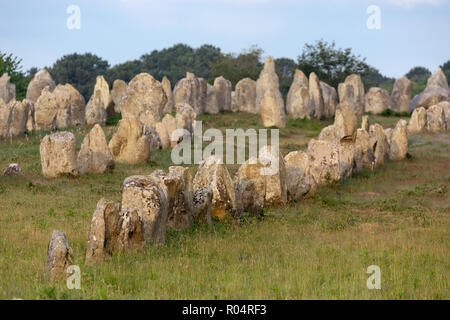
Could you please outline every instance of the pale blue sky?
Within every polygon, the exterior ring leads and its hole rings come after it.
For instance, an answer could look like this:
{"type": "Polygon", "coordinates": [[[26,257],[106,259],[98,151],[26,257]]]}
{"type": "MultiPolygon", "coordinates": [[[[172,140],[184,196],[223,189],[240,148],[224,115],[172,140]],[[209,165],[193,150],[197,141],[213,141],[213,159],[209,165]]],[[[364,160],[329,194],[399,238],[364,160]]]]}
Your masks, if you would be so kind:
{"type": "Polygon", "coordinates": [[[24,71],[33,66],[42,67],[50,65],[65,54],[91,52],[108,60],[111,65],[138,58],[145,53],[181,42],[196,47],[206,43],[220,47],[223,52],[239,52],[255,43],[264,49],[267,56],[295,58],[301,53],[304,43],[322,39],[329,41],[335,40],[338,47],[352,47],[354,52],[367,58],[367,62],[380,70],[383,74],[395,77],[402,76],[413,66],[422,65],[434,71],[440,64],[450,59],[450,0],[285,0],[83,0],[2,0],[0,4],[0,51],[13,53],[23,59],[24,71]],[[81,30],[70,30],[65,26],[68,16],[66,12],[68,5],[78,5],[81,10],[81,30]],[[381,10],[381,30],[370,30],[365,26],[369,15],[365,12],[369,5],[378,5],[381,10]]]}

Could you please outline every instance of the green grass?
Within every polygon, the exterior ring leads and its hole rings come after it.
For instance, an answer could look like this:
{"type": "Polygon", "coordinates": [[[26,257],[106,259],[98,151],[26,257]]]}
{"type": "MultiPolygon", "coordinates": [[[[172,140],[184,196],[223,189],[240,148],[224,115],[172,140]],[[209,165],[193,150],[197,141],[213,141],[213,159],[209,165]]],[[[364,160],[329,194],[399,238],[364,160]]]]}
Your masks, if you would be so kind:
{"type": "MultiPolygon", "coordinates": [[[[410,137],[409,159],[399,162],[389,162],[375,171],[361,171],[348,180],[320,188],[316,195],[281,208],[265,208],[263,218],[245,214],[241,224],[216,222],[210,227],[197,225],[184,232],[168,231],[166,246],[160,248],[147,247],[145,251],[111,256],[100,266],[84,266],[84,257],[92,214],[100,197],[120,201],[122,179],[133,174],[147,174],[156,169],[170,166],[170,150],[153,151],[150,162],[138,165],[117,164],[114,172],[102,175],[86,175],[74,178],[66,177],[50,180],[43,179],[40,172],[39,142],[45,133],[31,133],[28,141],[22,139],[0,143],[0,168],[17,161],[25,174],[20,178],[0,177],[0,298],[51,299],[428,299],[449,299],[450,207],[449,134],[421,135],[410,137]],[[75,261],[82,270],[81,290],[68,290],[63,282],[51,285],[44,276],[47,245],[53,229],[64,230],[74,251],[75,261]],[[373,291],[366,289],[367,267],[374,264],[380,266],[382,274],[382,289],[373,291]]],[[[306,147],[311,135],[332,122],[326,121],[288,120],[286,128],[280,130],[282,153],[306,147]]],[[[201,115],[205,128],[260,128],[260,121],[256,115],[224,113],[219,115],[201,115]]],[[[399,117],[372,116],[370,121],[393,127],[399,117]]],[[[72,128],[80,145],[87,128],[72,128]]],[[[111,137],[113,126],[105,128],[107,138],[111,137]]],[[[232,165],[229,170],[233,172],[238,168],[232,165]]]]}

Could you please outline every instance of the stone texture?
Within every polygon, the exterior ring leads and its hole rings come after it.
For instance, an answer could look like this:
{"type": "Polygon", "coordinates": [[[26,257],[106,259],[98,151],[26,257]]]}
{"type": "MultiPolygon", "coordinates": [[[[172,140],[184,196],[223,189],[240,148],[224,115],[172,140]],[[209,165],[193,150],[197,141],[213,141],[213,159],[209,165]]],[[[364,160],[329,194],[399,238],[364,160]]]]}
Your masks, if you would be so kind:
{"type": "Polygon", "coordinates": [[[108,116],[107,111],[104,106],[105,104],[103,100],[103,96],[101,90],[96,90],[90,99],[86,107],[85,114],[86,121],[87,125],[94,125],[96,124],[105,125],[108,116]]]}
{"type": "Polygon", "coordinates": [[[390,141],[390,151],[389,156],[390,160],[396,161],[405,159],[407,154],[408,149],[407,126],[407,122],[404,120],[399,120],[395,128],[392,133],[390,141]]]}
{"type": "Polygon", "coordinates": [[[191,106],[197,114],[201,114],[205,111],[206,103],[201,96],[206,95],[206,86],[202,85],[202,81],[197,78],[193,73],[187,72],[186,77],[178,81],[174,88],[173,92],[174,100],[174,105],[181,104],[187,104],[191,106]]]}
{"type": "Polygon", "coordinates": [[[3,100],[4,99],[0,98],[0,138],[5,138],[9,137],[9,130],[11,119],[11,115],[12,111],[10,105],[6,104],[3,100]]]}
{"type": "Polygon", "coordinates": [[[105,135],[102,128],[97,123],[85,137],[82,143],[77,159],[77,163],[80,174],[89,173],[102,173],[113,170],[115,165],[113,157],[107,143],[105,135]]]}
{"type": "Polygon", "coordinates": [[[432,106],[437,104],[442,101],[450,101],[449,91],[442,87],[434,85],[430,85],[432,86],[427,86],[425,90],[421,93],[417,95],[412,99],[410,107],[410,113],[417,108],[423,107],[427,109],[432,106]]]}
{"type": "Polygon", "coordinates": [[[142,124],[147,125],[154,126],[156,123],[161,121],[163,111],[168,100],[163,87],[161,83],[153,78],[152,76],[146,73],[141,73],[133,78],[128,84],[126,98],[122,106],[122,118],[133,118],[139,120],[142,124]]]}
{"type": "MultiPolygon", "coordinates": [[[[275,63],[272,57],[268,57],[265,62],[263,70],[262,70],[256,83],[256,107],[259,113],[261,100],[263,99],[267,91],[272,90],[279,92],[279,79],[276,73],[275,68],[275,63]]],[[[281,97],[281,92],[280,95],[281,97]]]]}
{"type": "Polygon", "coordinates": [[[164,114],[173,112],[174,106],[174,100],[173,96],[171,83],[169,79],[165,76],[164,76],[161,83],[165,93],[167,97],[167,102],[164,107],[162,113],[164,114]]]}
{"type": "Polygon", "coordinates": [[[354,140],[357,128],[357,118],[354,112],[349,104],[345,102],[341,102],[338,107],[336,111],[334,124],[336,131],[336,135],[339,140],[354,140]]]}
{"type": "Polygon", "coordinates": [[[408,124],[407,131],[411,134],[424,132],[426,130],[427,120],[427,111],[424,107],[421,107],[414,109],[408,124]]]}
{"type": "Polygon", "coordinates": [[[213,192],[212,207],[212,216],[221,219],[228,217],[233,218],[239,218],[239,213],[237,209],[236,195],[232,180],[226,167],[218,157],[212,156],[205,160],[201,161],[194,179],[194,191],[207,186],[210,186],[213,192]]]}
{"type": "Polygon", "coordinates": [[[354,158],[356,167],[356,170],[367,169],[371,169],[374,164],[375,159],[372,148],[370,144],[370,137],[368,131],[362,128],[357,129],[355,144],[355,154],[354,158]]]}
{"type": "Polygon", "coordinates": [[[173,147],[177,145],[178,141],[175,141],[172,137],[173,132],[177,129],[177,124],[176,120],[172,115],[168,114],[167,115],[166,114],[162,120],[162,123],[165,128],[166,128],[168,136],[169,136],[170,146],[173,147]]]}
{"type": "Polygon", "coordinates": [[[150,150],[158,150],[162,149],[162,142],[158,132],[152,127],[150,126],[144,126],[144,135],[148,137],[150,142],[150,150]]]}
{"type": "Polygon", "coordinates": [[[123,119],[119,121],[114,134],[109,143],[109,148],[115,160],[119,162],[129,163],[133,164],[145,162],[150,159],[150,138],[145,133],[144,127],[137,119],[123,119]]]}
{"type": "Polygon", "coordinates": [[[125,179],[123,183],[122,194],[122,210],[129,210],[133,208],[137,209],[138,214],[143,224],[143,237],[146,243],[161,245],[165,243],[168,216],[169,202],[169,196],[168,189],[162,181],[156,177],[146,176],[133,176],[125,179]]]}
{"type": "Polygon", "coordinates": [[[447,79],[444,73],[441,68],[438,68],[435,72],[427,81],[427,87],[436,86],[440,87],[447,90],[448,91],[449,89],[447,79]]]}
{"type": "Polygon", "coordinates": [[[301,151],[293,151],[286,155],[284,159],[285,163],[286,171],[287,192],[289,201],[296,201],[302,199],[311,189],[311,182],[309,161],[307,152],[301,151]]]}
{"type": "Polygon", "coordinates": [[[448,101],[444,101],[446,102],[441,102],[437,105],[440,105],[443,109],[444,113],[444,117],[446,125],[447,130],[450,130],[450,102],[448,101]]]}
{"type": "Polygon", "coordinates": [[[4,73],[0,78],[0,99],[1,99],[7,104],[12,100],[16,98],[16,88],[14,84],[10,83],[10,78],[8,74],[4,73]]]}
{"type": "Polygon", "coordinates": [[[374,124],[370,126],[369,131],[370,141],[369,143],[374,155],[375,161],[374,161],[376,166],[380,165],[384,163],[389,154],[390,146],[382,126],[378,124],[374,124]]]}
{"type": "Polygon", "coordinates": [[[235,93],[234,100],[238,110],[242,112],[252,113],[257,115],[258,111],[256,104],[256,81],[249,78],[244,78],[237,83],[235,89],[235,93]]]}
{"type": "Polygon", "coordinates": [[[311,101],[314,107],[314,114],[309,116],[319,119],[323,118],[325,115],[325,106],[322,91],[320,84],[319,78],[317,76],[314,72],[312,72],[309,77],[309,89],[311,101]]]}
{"type": "Polygon", "coordinates": [[[51,282],[55,282],[66,277],[66,271],[69,266],[73,265],[74,261],[73,250],[70,245],[64,233],[56,230],[52,232],[51,238],[48,245],[47,255],[46,266],[45,265],[46,274],[49,278],[51,282]]]}
{"type": "Polygon", "coordinates": [[[320,81],[320,84],[323,97],[324,105],[324,117],[328,119],[333,118],[335,114],[336,108],[338,103],[338,99],[336,89],[333,87],[324,82],[320,81]]]}
{"type": "Polygon", "coordinates": [[[94,87],[94,93],[98,91],[100,91],[101,97],[102,97],[103,107],[106,111],[107,117],[109,118],[113,117],[115,112],[114,109],[114,103],[110,92],[109,85],[102,75],[96,77],[96,83],[94,87]]]}
{"type": "Polygon", "coordinates": [[[74,135],[69,132],[57,132],[46,136],[42,140],[40,146],[40,151],[41,163],[43,174],[46,178],[54,178],[63,174],[76,175],[78,174],[76,157],[76,140],[74,135]]]}
{"type": "Polygon", "coordinates": [[[369,117],[368,115],[364,115],[363,117],[362,115],[361,128],[367,131],[368,133],[369,129],[369,117]]]}
{"type": "Polygon", "coordinates": [[[25,100],[21,102],[14,99],[8,103],[7,109],[9,108],[10,116],[9,121],[5,122],[4,125],[9,125],[9,128],[7,129],[9,137],[18,137],[23,136],[26,129],[26,125],[28,120],[28,115],[30,111],[31,103],[29,103],[25,100]]]}
{"type": "Polygon", "coordinates": [[[442,105],[443,104],[437,104],[427,109],[426,113],[427,115],[427,125],[426,127],[428,132],[436,133],[437,132],[442,132],[447,130],[447,126],[446,126],[444,109],[442,105]]]}
{"type": "Polygon", "coordinates": [[[51,92],[56,88],[56,84],[49,73],[46,69],[42,69],[34,75],[33,79],[29,83],[27,89],[26,98],[34,103],[36,103],[43,89],[48,86],[51,92]]]}
{"type": "Polygon", "coordinates": [[[331,126],[324,127],[319,134],[318,139],[319,140],[323,140],[333,142],[339,142],[340,140],[337,134],[335,125],[329,125],[331,126]]]}
{"type": "Polygon", "coordinates": [[[265,91],[264,95],[259,104],[259,111],[261,115],[262,123],[264,127],[270,127],[274,126],[280,128],[285,128],[286,119],[284,109],[283,99],[279,90],[268,89],[270,90],[265,91]]]}
{"type": "Polygon", "coordinates": [[[199,224],[205,224],[212,225],[212,204],[213,192],[211,188],[208,186],[199,189],[195,191],[193,198],[193,216],[195,221],[199,224]]]}
{"type": "Polygon", "coordinates": [[[166,126],[161,122],[155,124],[155,130],[158,134],[159,135],[162,149],[166,149],[170,147],[170,141],[169,134],[168,134],[166,126]]]}
{"type": "Polygon", "coordinates": [[[126,99],[127,91],[127,85],[125,81],[118,79],[113,82],[113,86],[111,92],[111,97],[114,104],[114,111],[120,113],[122,112],[122,107],[126,99]]]}
{"type": "Polygon", "coordinates": [[[289,102],[286,106],[286,110],[288,115],[289,115],[294,119],[300,119],[309,118],[309,114],[310,114],[309,110],[311,110],[311,105],[310,94],[308,88],[304,87],[300,87],[295,91],[289,91],[290,96],[289,97],[289,102]]]}
{"type": "Polygon", "coordinates": [[[232,89],[232,85],[230,81],[221,76],[221,77],[216,78],[214,82],[214,86],[216,93],[216,97],[219,109],[219,110],[230,111],[231,111],[232,98],[231,95],[232,89]]]}
{"type": "Polygon", "coordinates": [[[339,143],[321,140],[311,139],[308,145],[308,151],[307,151],[311,177],[314,179],[314,183],[318,185],[330,183],[334,181],[338,181],[340,178],[339,155],[339,143]]]}
{"type": "Polygon", "coordinates": [[[364,86],[360,76],[356,74],[351,75],[347,76],[343,85],[339,84],[338,91],[340,102],[347,101],[352,108],[356,115],[361,115],[364,113],[365,99],[364,94],[365,96],[364,86]]]}
{"type": "Polygon", "coordinates": [[[412,83],[407,77],[403,77],[396,80],[394,84],[391,96],[392,98],[392,109],[397,112],[405,113],[409,112],[409,108],[411,100],[412,87],[412,83]]]}
{"type": "Polygon", "coordinates": [[[207,100],[204,112],[210,114],[218,114],[220,111],[217,101],[216,90],[213,85],[208,84],[207,87],[207,100]]]}
{"type": "Polygon", "coordinates": [[[370,112],[373,114],[380,114],[388,109],[392,109],[393,104],[392,99],[388,92],[381,88],[376,87],[372,87],[366,94],[365,99],[365,112],[370,112]]]}
{"type": "Polygon", "coordinates": [[[20,164],[14,163],[10,164],[7,167],[3,169],[2,174],[4,176],[22,176],[22,171],[19,165],[20,164]]]}
{"type": "Polygon", "coordinates": [[[190,105],[182,104],[177,104],[175,108],[176,108],[176,125],[177,129],[184,129],[192,133],[194,128],[194,124],[197,115],[195,111],[190,105]]]}

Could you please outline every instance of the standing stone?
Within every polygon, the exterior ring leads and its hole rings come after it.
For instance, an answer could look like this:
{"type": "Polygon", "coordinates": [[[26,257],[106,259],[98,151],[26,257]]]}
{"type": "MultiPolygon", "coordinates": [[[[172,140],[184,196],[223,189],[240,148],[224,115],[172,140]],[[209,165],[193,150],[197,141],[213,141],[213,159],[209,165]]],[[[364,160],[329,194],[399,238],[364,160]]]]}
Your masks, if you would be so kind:
{"type": "Polygon", "coordinates": [[[205,224],[212,225],[212,204],[213,192],[211,188],[208,186],[199,189],[195,191],[193,198],[193,216],[195,221],[200,224],[205,224]]]}
{"type": "Polygon", "coordinates": [[[436,86],[440,87],[447,90],[449,89],[447,80],[446,76],[440,67],[435,72],[427,81],[427,87],[436,86]]]}
{"type": "Polygon", "coordinates": [[[367,115],[363,115],[365,116],[362,116],[361,128],[368,132],[369,130],[369,116],[367,115]]]}
{"type": "Polygon", "coordinates": [[[162,113],[164,114],[173,112],[174,106],[174,101],[171,84],[169,79],[165,76],[164,76],[161,83],[165,93],[167,97],[167,102],[164,107],[162,113]]]}
{"type": "Polygon", "coordinates": [[[407,126],[407,122],[404,120],[399,120],[394,129],[392,135],[390,142],[390,152],[389,156],[390,160],[402,160],[406,158],[407,153],[408,149],[407,126]]]}
{"type": "Polygon", "coordinates": [[[139,120],[142,124],[147,125],[154,126],[156,123],[161,121],[163,111],[168,100],[162,85],[159,81],[155,80],[152,76],[146,73],[141,73],[133,78],[128,84],[126,98],[122,106],[122,118],[133,118],[139,120]]]}
{"type": "Polygon", "coordinates": [[[64,85],[58,85],[54,90],[52,94],[55,96],[58,111],[56,117],[56,128],[63,129],[72,126],[85,125],[85,110],[86,106],[84,98],[79,91],[69,84],[64,85]]]}
{"type": "Polygon", "coordinates": [[[339,84],[338,91],[340,102],[347,101],[353,109],[356,115],[362,115],[364,112],[365,101],[365,97],[364,86],[360,76],[356,74],[351,75],[347,76],[343,85],[339,84]]]}
{"type": "Polygon", "coordinates": [[[296,68],[294,75],[293,80],[288,92],[286,99],[286,107],[292,104],[295,93],[302,88],[304,88],[308,89],[309,87],[309,81],[305,74],[300,70],[296,68]]]}
{"type": "Polygon", "coordinates": [[[196,119],[197,114],[194,110],[190,105],[177,104],[175,108],[176,108],[176,123],[177,129],[184,129],[191,133],[193,132],[194,127],[194,123],[196,119]]]}
{"type": "Polygon", "coordinates": [[[108,146],[104,132],[100,125],[96,124],[86,136],[83,141],[77,159],[79,174],[90,173],[102,173],[113,170],[115,165],[114,159],[108,146]]]}
{"type": "Polygon", "coordinates": [[[85,114],[86,121],[87,125],[94,125],[96,124],[105,125],[108,116],[107,111],[104,106],[105,104],[103,100],[103,95],[101,90],[96,90],[90,99],[86,107],[85,114]]]}
{"type": "MultiPolygon", "coordinates": [[[[267,91],[271,89],[275,91],[279,91],[279,79],[276,73],[275,68],[275,63],[272,57],[268,57],[265,62],[263,70],[262,70],[256,83],[256,107],[259,113],[261,101],[264,97],[267,91]]],[[[281,92],[280,95],[281,97],[281,92]]]]}
{"type": "Polygon", "coordinates": [[[45,87],[42,91],[40,96],[37,101],[35,105],[35,122],[37,130],[52,130],[56,128],[56,119],[58,111],[58,106],[56,98],[52,93],[48,87],[45,87]]]}
{"type": "Polygon", "coordinates": [[[256,105],[256,81],[249,78],[245,78],[241,80],[236,84],[235,92],[235,96],[234,100],[238,110],[244,112],[255,114],[258,112],[256,105]]]}
{"type": "Polygon", "coordinates": [[[144,135],[145,135],[149,138],[150,144],[150,150],[158,150],[162,149],[162,142],[160,137],[157,131],[151,126],[144,126],[144,135]]]}
{"type": "Polygon", "coordinates": [[[11,112],[9,124],[9,131],[8,136],[12,137],[16,137],[23,136],[26,129],[27,119],[28,121],[28,115],[30,111],[30,103],[27,103],[27,100],[20,102],[14,99],[9,102],[10,113],[11,112]]]}
{"type": "Polygon", "coordinates": [[[389,154],[390,146],[382,126],[378,124],[374,124],[370,126],[369,131],[370,141],[369,143],[374,155],[375,161],[374,161],[376,166],[380,165],[384,163],[389,154]]]}
{"type": "Polygon", "coordinates": [[[191,105],[194,110],[197,114],[202,114],[205,109],[205,105],[202,104],[203,101],[202,97],[202,93],[206,95],[206,86],[202,85],[201,82],[193,73],[187,72],[186,77],[178,81],[174,88],[173,93],[174,101],[174,105],[181,104],[187,104],[191,105]],[[201,91],[205,90],[205,92],[201,91]]]}
{"type": "Polygon", "coordinates": [[[109,148],[115,160],[119,162],[134,164],[145,162],[150,158],[150,138],[145,133],[144,126],[137,119],[123,119],[118,122],[115,132],[109,143],[109,148]]]}
{"type": "Polygon", "coordinates": [[[147,176],[133,176],[125,179],[123,183],[122,194],[122,210],[129,210],[133,208],[137,209],[138,215],[143,223],[143,237],[146,243],[161,245],[165,243],[168,216],[169,200],[169,195],[167,187],[155,177],[147,176]]]}
{"type": "Polygon", "coordinates": [[[160,137],[161,145],[162,149],[166,149],[170,147],[170,139],[168,134],[167,129],[162,122],[160,122],[155,124],[155,130],[159,136],[160,137]]]}
{"type": "Polygon", "coordinates": [[[30,132],[36,130],[35,115],[35,104],[31,101],[26,99],[22,101],[28,104],[29,106],[28,110],[29,110],[27,117],[26,129],[30,132]]]}
{"type": "Polygon", "coordinates": [[[442,105],[443,104],[436,104],[426,110],[427,118],[427,131],[433,133],[446,131],[447,130],[447,126],[446,126],[444,109],[442,105]]]}
{"type": "Polygon", "coordinates": [[[367,169],[371,169],[374,163],[375,159],[372,148],[370,144],[370,137],[368,131],[363,128],[357,129],[355,144],[355,154],[354,158],[355,160],[356,170],[367,169]]]}
{"type": "Polygon", "coordinates": [[[374,114],[380,114],[388,109],[392,109],[393,104],[392,103],[392,99],[388,92],[381,88],[373,87],[370,88],[365,97],[365,111],[370,112],[374,114]]]}
{"type": "Polygon", "coordinates": [[[424,107],[421,107],[414,109],[408,124],[407,131],[411,134],[420,133],[426,130],[427,120],[427,111],[424,107]]]}
{"type": "Polygon", "coordinates": [[[320,133],[319,132],[318,140],[323,140],[333,142],[339,142],[340,140],[339,136],[337,134],[336,127],[335,125],[331,125],[322,129],[320,133]]]}
{"type": "Polygon", "coordinates": [[[265,91],[264,95],[260,102],[259,107],[259,111],[261,114],[262,123],[264,127],[270,127],[274,126],[280,128],[285,128],[286,119],[284,109],[283,99],[279,90],[270,89],[265,91]]]}
{"type": "Polygon", "coordinates": [[[357,119],[355,113],[347,102],[341,102],[336,110],[335,119],[334,125],[336,130],[336,136],[340,141],[345,140],[354,141],[357,128],[357,119]]]}
{"type": "Polygon", "coordinates": [[[54,178],[62,174],[78,175],[76,156],[76,138],[71,132],[57,132],[46,136],[42,140],[40,146],[40,150],[41,164],[44,177],[49,178],[54,178]]]}
{"type": "Polygon", "coordinates": [[[320,84],[319,79],[313,71],[310,75],[309,80],[309,90],[312,104],[314,105],[314,115],[310,115],[318,119],[320,119],[324,117],[325,113],[325,108],[323,96],[320,84]]]}
{"type": "Polygon", "coordinates": [[[45,68],[35,74],[33,78],[28,85],[26,96],[26,99],[30,100],[34,103],[36,103],[43,89],[48,86],[51,92],[55,89],[56,85],[54,81],[49,73],[45,68]]]}
{"type": "Polygon", "coordinates": [[[106,81],[102,75],[96,77],[96,83],[94,89],[94,94],[96,91],[100,91],[102,96],[103,106],[106,112],[108,118],[112,118],[114,115],[114,103],[110,92],[109,85],[106,81]]]}
{"type": "Polygon", "coordinates": [[[160,170],[159,170],[151,174],[156,177],[160,177],[168,189],[169,200],[168,219],[167,226],[175,230],[183,230],[192,226],[193,220],[193,183],[191,174],[189,168],[178,166],[169,167],[169,173],[167,174],[160,170]]]}
{"type": "Polygon", "coordinates": [[[324,117],[328,119],[333,118],[335,114],[337,103],[338,105],[338,99],[336,91],[337,90],[333,87],[324,82],[320,81],[321,90],[323,95],[324,105],[324,117]]]}
{"type": "Polygon", "coordinates": [[[113,101],[114,105],[114,111],[118,113],[122,113],[122,107],[126,99],[127,91],[127,85],[125,81],[118,79],[113,82],[113,86],[111,92],[111,97],[113,101]]]}
{"type": "Polygon", "coordinates": [[[74,261],[73,250],[69,244],[65,234],[60,231],[53,231],[50,241],[48,245],[46,265],[45,267],[46,273],[52,283],[66,277],[66,271],[69,266],[73,265],[74,261]]]}
{"type": "Polygon", "coordinates": [[[292,84],[291,84],[286,100],[286,112],[295,119],[309,117],[310,110],[312,109],[310,98],[309,89],[309,81],[302,71],[297,69],[295,72],[292,84]]]}
{"type": "Polygon", "coordinates": [[[391,97],[392,97],[392,109],[397,112],[404,113],[409,112],[409,108],[411,100],[412,87],[412,83],[407,77],[403,77],[396,80],[394,84],[391,97]]]}
{"type": "Polygon", "coordinates": [[[206,113],[211,114],[218,114],[220,111],[219,106],[217,100],[216,90],[214,86],[207,84],[207,100],[205,110],[206,113]]]}
{"type": "Polygon", "coordinates": [[[7,104],[12,100],[16,98],[16,88],[14,84],[10,83],[10,78],[8,74],[4,73],[0,79],[0,99],[1,99],[7,104]]]}
{"type": "Polygon", "coordinates": [[[5,103],[3,99],[1,97],[0,100],[0,138],[5,138],[9,137],[9,129],[10,127],[12,110],[10,105],[5,103]]]}
{"type": "Polygon", "coordinates": [[[286,173],[287,189],[288,199],[292,201],[296,201],[301,199],[310,191],[311,187],[310,169],[308,155],[305,151],[294,151],[286,155],[284,159],[286,167],[286,173]]]}
{"type": "Polygon", "coordinates": [[[441,102],[437,105],[440,105],[443,109],[444,114],[444,118],[446,125],[447,130],[450,130],[450,102],[448,101],[443,101],[445,102],[441,102]]]}
{"type": "Polygon", "coordinates": [[[162,123],[165,128],[166,128],[170,143],[171,148],[172,147],[176,146],[178,142],[176,139],[172,139],[172,135],[175,130],[177,129],[177,125],[176,118],[169,114],[166,114],[162,120],[162,123]]]}
{"type": "Polygon", "coordinates": [[[349,178],[352,174],[356,166],[355,159],[355,145],[354,141],[350,140],[342,140],[339,144],[339,175],[340,179],[349,178]]]}
{"type": "Polygon", "coordinates": [[[206,80],[203,78],[198,78],[199,84],[200,93],[199,94],[199,103],[201,110],[202,113],[205,112],[206,105],[207,101],[207,88],[208,84],[206,80]]]}
{"type": "Polygon", "coordinates": [[[231,100],[232,85],[230,81],[221,76],[221,77],[216,78],[214,82],[214,87],[216,90],[216,97],[219,109],[219,110],[230,111],[231,111],[231,107],[232,99],[231,100]]]}
{"type": "Polygon", "coordinates": [[[411,112],[417,108],[423,107],[426,109],[443,101],[450,101],[450,96],[448,90],[439,86],[433,85],[431,86],[427,86],[425,90],[421,93],[417,95],[411,100],[410,111],[411,112]]]}
{"type": "Polygon", "coordinates": [[[308,160],[310,168],[310,172],[315,184],[320,185],[330,183],[334,181],[338,181],[340,178],[339,155],[339,144],[333,142],[321,140],[311,139],[308,145],[308,160]]]}
{"type": "Polygon", "coordinates": [[[232,180],[227,169],[221,160],[221,159],[215,156],[212,156],[207,159],[200,162],[197,172],[194,179],[194,191],[207,186],[211,187],[213,191],[212,208],[212,216],[221,219],[228,217],[235,218],[239,218],[239,213],[237,209],[236,195],[232,180]]]}

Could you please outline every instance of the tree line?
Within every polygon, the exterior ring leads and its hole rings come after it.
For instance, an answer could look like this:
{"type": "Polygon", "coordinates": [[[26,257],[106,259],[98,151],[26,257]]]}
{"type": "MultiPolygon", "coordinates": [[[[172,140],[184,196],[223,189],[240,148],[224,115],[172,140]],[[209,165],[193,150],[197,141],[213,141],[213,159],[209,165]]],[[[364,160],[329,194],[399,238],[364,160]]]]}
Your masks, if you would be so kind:
{"type": "MultiPolygon", "coordinates": [[[[160,82],[165,75],[173,85],[189,71],[205,79],[212,84],[216,77],[222,76],[231,81],[234,87],[238,81],[246,77],[256,80],[263,67],[263,59],[264,51],[255,45],[236,54],[232,53],[223,53],[220,48],[207,44],[195,49],[188,45],[180,43],[161,50],[155,50],[149,53],[143,54],[140,58],[111,66],[108,61],[96,55],[89,53],[80,54],[76,53],[66,55],[57,60],[53,65],[46,67],[57,84],[71,83],[88,100],[91,96],[97,75],[104,75],[110,86],[117,78],[128,82],[136,75],[142,72],[147,72],[160,82]]],[[[395,79],[384,76],[376,68],[369,65],[364,58],[353,53],[351,48],[337,48],[335,42],[330,43],[321,40],[305,44],[301,53],[296,60],[288,58],[275,58],[276,71],[280,80],[280,90],[286,95],[292,82],[295,69],[300,69],[308,76],[311,72],[315,72],[319,79],[337,88],[338,84],[344,81],[347,76],[353,73],[360,74],[367,89],[376,86],[391,91],[395,79]]],[[[26,72],[22,71],[20,59],[14,55],[0,52],[0,75],[7,71],[11,77],[11,81],[16,84],[17,98],[22,100],[25,96],[27,85],[38,69],[32,68],[26,72]]],[[[406,75],[413,83],[413,94],[417,94],[425,88],[427,79],[431,74],[430,70],[419,66],[411,69],[406,75]]],[[[440,66],[450,80],[450,60],[440,66]]]]}

